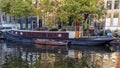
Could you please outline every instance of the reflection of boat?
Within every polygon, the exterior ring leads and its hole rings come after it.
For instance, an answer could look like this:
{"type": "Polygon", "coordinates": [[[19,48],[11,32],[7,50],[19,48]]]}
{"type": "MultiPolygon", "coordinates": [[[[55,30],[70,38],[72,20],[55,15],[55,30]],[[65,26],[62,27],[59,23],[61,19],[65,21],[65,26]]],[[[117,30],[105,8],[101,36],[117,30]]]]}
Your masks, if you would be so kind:
{"type": "Polygon", "coordinates": [[[13,46],[18,46],[16,47],[21,46],[22,47],[23,46],[27,46],[31,47],[29,46],[34,46],[34,43],[29,43],[19,42],[6,40],[3,42],[7,44],[7,45],[12,47],[13,46]]]}
{"type": "Polygon", "coordinates": [[[36,45],[37,44],[44,45],[54,45],[65,46],[66,44],[66,42],[59,41],[53,40],[44,40],[39,39],[35,40],[36,45]]]}
{"type": "MultiPolygon", "coordinates": [[[[63,40],[67,41],[66,43],[70,45],[91,45],[89,46],[94,45],[98,45],[109,44],[109,42],[113,40],[113,38],[107,37],[91,37],[93,38],[89,37],[81,37],[79,38],[77,37],[79,33],[74,31],[37,31],[23,30],[10,30],[12,31],[7,31],[5,35],[6,39],[14,41],[30,42],[31,42],[35,43],[35,40],[40,39],[42,40],[47,39],[58,40],[63,41],[63,40]]],[[[36,43],[43,44],[56,45],[60,44],[58,45],[62,45],[65,43],[62,43],[54,41],[55,42],[51,41],[44,41],[46,42],[37,41],[36,43]]]]}
{"type": "Polygon", "coordinates": [[[112,50],[108,49],[110,48],[102,45],[100,46],[80,46],[70,45],[66,47],[69,49],[67,50],[77,50],[81,51],[85,52],[83,51],[89,52],[93,51],[98,52],[110,52],[112,50]]]}
{"type": "Polygon", "coordinates": [[[59,53],[60,52],[64,54],[67,54],[67,50],[66,46],[55,46],[47,45],[43,45],[35,44],[36,48],[40,50],[38,51],[46,52],[46,51],[55,53],[59,53]]]}
{"type": "Polygon", "coordinates": [[[4,32],[0,31],[0,40],[4,40],[6,38],[3,37],[3,33],[4,32]]]}
{"type": "Polygon", "coordinates": [[[46,45],[42,45],[36,44],[34,45],[38,48],[44,49],[42,48],[53,49],[66,49],[66,46],[56,46],[46,45]]]}

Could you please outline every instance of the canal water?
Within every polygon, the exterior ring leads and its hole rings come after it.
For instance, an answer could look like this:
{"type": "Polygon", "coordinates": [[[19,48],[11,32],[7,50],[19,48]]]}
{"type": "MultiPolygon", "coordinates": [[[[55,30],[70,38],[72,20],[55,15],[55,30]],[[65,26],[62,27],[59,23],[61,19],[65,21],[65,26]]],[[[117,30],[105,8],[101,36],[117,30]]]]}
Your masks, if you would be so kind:
{"type": "Polygon", "coordinates": [[[120,65],[118,61],[119,53],[120,52],[110,52],[108,48],[103,46],[93,46],[95,47],[87,46],[77,46],[73,45],[69,46],[60,46],[42,45],[26,43],[5,41],[1,41],[0,44],[0,67],[3,68],[113,68],[111,67],[115,68],[119,66],[120,65]]]}

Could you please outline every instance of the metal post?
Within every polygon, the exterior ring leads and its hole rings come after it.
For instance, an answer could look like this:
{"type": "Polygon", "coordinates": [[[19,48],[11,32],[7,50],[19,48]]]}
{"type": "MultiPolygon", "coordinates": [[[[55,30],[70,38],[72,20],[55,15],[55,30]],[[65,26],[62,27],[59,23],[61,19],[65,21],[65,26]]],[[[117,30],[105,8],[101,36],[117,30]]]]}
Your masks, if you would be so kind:
{"type": "Polygon", "coordinates": [[[36,10],[37,22],[37,28],[39,28],[39,11],[38,13],[39,9],[39,2],[36,0],[36,10]]]}
{"type": "Polygon", "coordinates": [[[37,28],[39,28],[39,16],[37,14],[37,28]]]}

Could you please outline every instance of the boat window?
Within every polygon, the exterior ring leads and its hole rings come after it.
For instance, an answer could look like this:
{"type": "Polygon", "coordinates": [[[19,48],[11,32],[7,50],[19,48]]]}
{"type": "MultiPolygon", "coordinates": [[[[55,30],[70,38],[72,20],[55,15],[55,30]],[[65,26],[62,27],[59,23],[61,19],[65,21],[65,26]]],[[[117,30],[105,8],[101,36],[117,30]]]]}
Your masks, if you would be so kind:
{"type": "Polygon", "coordinates": [[[6,27],[6,29],[12,29],[12,27],[6,27]]]}
{"type": "Polygon", "coordinates": [[[12,28],[17,28],[15,26],[12,28]]]}
{"type": "Polygon", "coordinates": [[[22,31],[21,33],[20,31],[20,35],[23,35],[22,31]]]}
{"type": "Polygon", "coordinates": [[[59,34],[58,33],[58,37],[61,37],[63,35],[59,34]]]}
{"type": "Polygon", "coordinates": [[[5,27],[0,28],[3,29],[5,29],[5,27]]]}
{"type": "Polygon", "coordinates": [[[15,33],[13,31],[10,32],[15,33]]]}
{"type": "Polygon", "coordinates": [[[12,29],[12,27],[3,27],[0,29],[12,29]]]}
{"type": "Polygon", "coordinates": [[[18,34],[16,31],[15,34],[18,34]]]}

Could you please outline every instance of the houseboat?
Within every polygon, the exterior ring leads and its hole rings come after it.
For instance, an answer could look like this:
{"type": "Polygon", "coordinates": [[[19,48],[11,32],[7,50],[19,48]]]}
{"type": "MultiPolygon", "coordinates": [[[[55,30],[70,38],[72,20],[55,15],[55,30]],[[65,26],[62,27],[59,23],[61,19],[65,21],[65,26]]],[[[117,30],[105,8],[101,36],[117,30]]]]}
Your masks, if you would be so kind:
{"type": "Polygon", "coordinates": [[[109,37],[91,37],[93,38],[89,37],[79,37],[80,35],[79,31],[39,31],[23,30],[10,30],[12,31],[8,31],[5,33],[5,37],[7,40],[16,41],[29,42],[41,44],[46,44],[46,45],[50,44],[52,45],[57,44],[64,45],[62,44],[73,45],[91,45],[89,46],[94,45],[98,45],[109,44],[110,41],[114,40],[113,38],[109,37]],[[54,41],[54,42],[50,40],[59,40],[59,43],[58,41],[54,41]],[[47,38],[47,41],[44,41],[44,42],[40,40],[46,40],[47,38]],[[65,41],[65,43],[60,43],[64,41],[65,41]]]}

